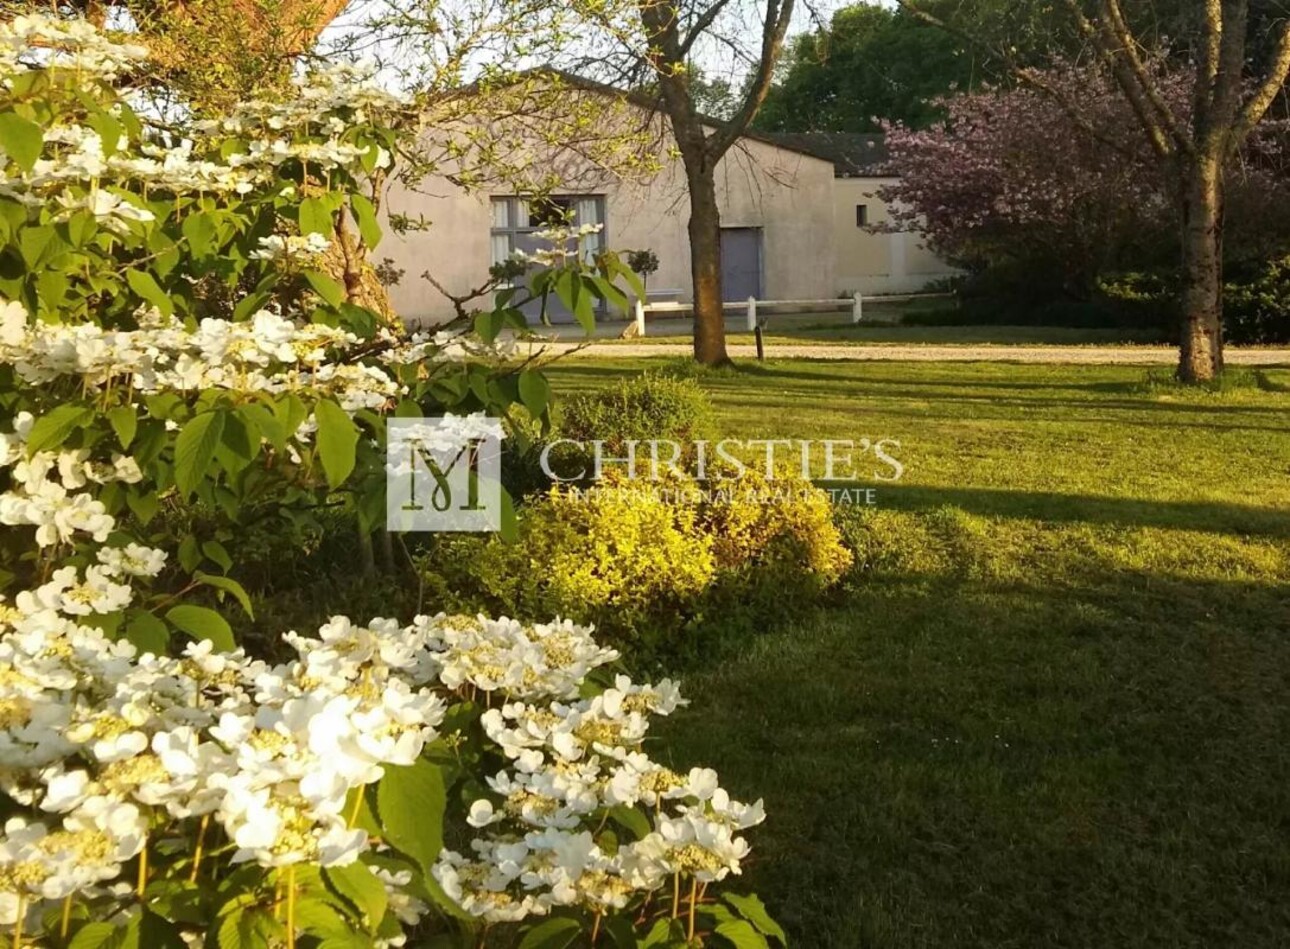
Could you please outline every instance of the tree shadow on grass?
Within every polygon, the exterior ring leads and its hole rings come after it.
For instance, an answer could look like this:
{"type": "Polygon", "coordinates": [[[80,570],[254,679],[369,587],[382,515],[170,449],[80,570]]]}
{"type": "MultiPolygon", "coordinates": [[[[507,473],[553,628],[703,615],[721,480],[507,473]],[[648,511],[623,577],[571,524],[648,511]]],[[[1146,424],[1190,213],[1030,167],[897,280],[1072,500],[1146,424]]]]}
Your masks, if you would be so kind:
{"type": "Polygon", "coordinates": [[[680,768],[699,761],[717,768],[734,795],[765,796],[769,823],[750,835],[757,850],[744,880],[784,919],[797,945],[854,949],[964,949],[980,947],[1279,947],[1290,944],[1290,866],[1284,858],[1290,760],[1283,753],[1284,730],[1290,726],[1290,605],[1276,584],[1186,579],[1125,569],[1093,557],[1069,574],[1003,582],[988,577],[879,575],[844,603],[745,646],[743,654],[688,681],[694,705],[666,728],[680,768]]]}
{"type": "Polygon", "coordinates": [[[1028,492],[983,488],[962,488],[833,481],[819,483],[821,487],[855,492],[849,496],[836,496],[843,501],[867,500],[858,492],[872,489],[877,507],[910,512],[932,511],[951,506],[971,514],[999,518],[1021,518],[1060,523],[1084,523],[1126,527],[1153,527],[1290,539],[1290,508],[1267,508],[1212,502],[1167,501],[1066,494],[1054,492],[1028,492]]]}
{"type": "MultiPolygon", "coordinates": [[[[863,399],[867,397],[896,400],[951,402],[1018,407],[1102,409],[1154,412],[1187,412],[1211,414],[1244,413],[1274,413],[1285,409],[1280,405],[1234,405],[1216,400],[1208,402],[1186,402],[1162,398],[1156,393],[1142,389],[1137,382],[1090,382],[1086,386],[1060,383],[1002,382],[972,378],[931,380],[902,378],[894,382],[881,378],[857,378],[828,373],[817,374],[767,366],[741,367],[738,373],[772,379],[795,379],[814,383],[809,393],[819,395],[818,385],[836,386],[838,397],[863,399]],[[1003,397],[989,393],[973,394],[974,389],[995,389],[1007,391],[1062,391],[1091,393],[1089,399],[1048,399],[1017,396],[1003,397]],[[1121,394],[1138,397],[1123,399],[1105,398],[1105,394],[1121,394]]],[[[1261,391],[1279,394],[1290,391],[1290,387],[1260,387],[1261,391]]]]}

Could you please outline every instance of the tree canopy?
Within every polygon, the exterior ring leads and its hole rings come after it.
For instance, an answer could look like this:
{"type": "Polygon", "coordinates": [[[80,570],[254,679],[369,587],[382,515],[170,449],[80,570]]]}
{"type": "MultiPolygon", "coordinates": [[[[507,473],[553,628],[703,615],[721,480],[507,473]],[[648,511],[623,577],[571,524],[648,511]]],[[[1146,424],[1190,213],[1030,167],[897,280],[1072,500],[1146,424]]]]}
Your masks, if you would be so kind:
{"type": "Polygon", "coordinates": [[[757,127],[770,131],[876,132],[883,121],[896,121],[912,127],[924,127],[944,115],[935,100],[947,93],[969,88],[984,77],[978,57],[956,38],[919,20],[908,12],[863,3],[838,10],[828,27],[798,36],[788,51],[779,81],[774,85],[758,118],[757,127]]]}

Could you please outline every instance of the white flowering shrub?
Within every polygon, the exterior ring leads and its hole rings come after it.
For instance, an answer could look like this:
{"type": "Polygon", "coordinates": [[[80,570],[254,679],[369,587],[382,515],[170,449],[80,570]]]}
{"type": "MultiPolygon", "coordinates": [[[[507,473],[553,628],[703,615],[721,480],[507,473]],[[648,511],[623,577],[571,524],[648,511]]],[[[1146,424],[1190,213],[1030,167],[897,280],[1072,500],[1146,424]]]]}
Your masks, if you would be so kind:
{"type": "Polygon", "coordinates": [[[740,832],[763,821],[762,806],[734,802],[707,768],[679,774],[653,761],[643,750],[650,715],[670,713],[681,701],[672,683],[640,687],[621,674],[602,689],[591,675],[618,657],[570,622],[536,625],[459,616],[418,617],[409,627],[381,618],[362,626],[336,616],[314,636],[284,635],[297,658],[274,666],[203,637],[173,658],[107,634],[109,615],[132,612],[136,591],[165,568],[165,551],[118,539],[114,519],[85,492],[93,476],[113,484],[129,463],[93,473],[77,455],[30,451],[36,422],[25,414],[1,440],[3,468],[16,486],[3,497],[5,517],[38,519],[42,494],[57,497],[59,514],[37,526],[37,549],[54,548],[47,579],[0,605],[0,788],[5,821],[0,847],[0,926],[7,926],[14,945],[143,946],[405,945],[411,936],[469,948],[490,932],[527,927],[523,945],[566,945],[603,936],[619,945],[687,945],[706,933],[744,947],[784,937],[754,896],[713,899],[707,888],[739,870],[749,847],[740,832]]]}
{"type": "MultiPolygon", "coordinates": [[[[29,465],[20,467],[0,519],[7,526],[33,526],[39,553],[32,557],[25,534],[0,546],[0,587],[41,577],[51,548],[68,542],[64,492],[81,489],[77,517],[114,517],[117,531],[136,542],[171,548],[162,514],[188,502],[217,515],[221,530],[183,538],[151,601],[109,616],[138,646],[153,647],[176,630],[231,644],[228,624],[203,604],[174,603],[174,594],[197,583],[211,595],[251,604],[233,575],[239,526],[318,526],[317,511],[345,507],[367,534],[384,521],[384,419],[389,415],[510,414],[515,403],[547,420],[550,389],[537,366],[508,364],[497,338],[504,328],[524,329],[519,290],[504,288],[489,309],[433,335],[412,335],[359,303],[364,297],[326,267],[326,256],[361,257],[381,239],[373,198],[399,144],[405,106],[348,67],[303,76],[289,101],[244,103],[226,116],[163,124],[144,97],[146,50],[106,38],[83,21],[27,16],[0,22],[0,404],[9,420],[30,413],[29,465]]],[[[606,277],[617,264],[573,258],[548,271],[580,299],[616,291],[606,277]]]]}
{"type": "Polygon", "coordinates": [[[707,768],[678,775],[643,752],[650,716],[668,714],[682,701],[671,682],[643,687],[620,675],[600,689],[588,677],[618,657],[570,622],[535,625],[460,616],[417,617],[408,627],[383,618],[361,626],[336,616],[314,636],[284,635],[296,658],[275,665],[198,641],[171,659],[107,637],[90,619],[130,603],[135,584],[158,571],[162,552],[133,545],[100,547],[90,566],[67,565],[0,608],[0,780],[6,821],[0,844],[0,922],[17,946],[475,946],[524,928],[523,945],[568,945],[603,938],[621,946],[680,946],[708,933],[741,947],[784,938],[755,897],[712,898],[708,887],[738,872],[749,848],[740,833],[763,820],[762,806],[734,802],[707,768]]]}
{"type": "MultiPolygon", "coordinates": [[[[370,527],[382,513],[384,419],[391,414],[507,412],[516,401],[545,419],[550,391],[533,367],[514,368],[494,343],[503,326],[524,327],[511,289],[462,331],[411,337],[367,308],[318,261],[337,240],[348,255],[380,238],[368,189],[394,151],[397,103],[344,70],[305,78],[289,103],[253,103],[175,132],[131,106],[131,78],[145,53],[75,21],[22,17],[0,22],[0,579],[0,926],[12,946],[119,947],[613,946],[764,945],[784,937],[755,897],[716,893],[714,885],[739,872],[749,848],[741,832],[763,820],[761,805],[734,802],[707,769],[675,773],[644,754],[649,717],[668,714],[681,702],[673,685],[639,686],[605,668],[619,657],[568,621],[539,625],[444,615],[358,624],[336,616],[313,636],[284,633],[285,661],[248,655],[222,607],[253,610],[229,550],[218,539],[172,536],[158,511],[200,504],[233,526],[268,515],[299,518],[321,504],[347,504],[370,527]],[[227,312],[213,310],[211,282],[229,291],[227,312]]],[[[573,257],[552,268],[555,293],[608,297],[613,266],[573,257]]]]}

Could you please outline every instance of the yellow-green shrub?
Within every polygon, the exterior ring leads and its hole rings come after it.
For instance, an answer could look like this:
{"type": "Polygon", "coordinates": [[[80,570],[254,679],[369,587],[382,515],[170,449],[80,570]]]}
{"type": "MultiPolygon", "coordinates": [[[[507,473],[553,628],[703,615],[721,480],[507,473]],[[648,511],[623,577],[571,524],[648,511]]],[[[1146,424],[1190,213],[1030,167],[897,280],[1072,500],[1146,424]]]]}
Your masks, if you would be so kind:
{"type": "Polygon", "coordinates": [[[711,500],[702,509],[719,570],[737,570],[776,563],[791,566],[817,580],[822,589],[834,583],[850,565],[853,559],[833,521],[833,504],[828,494],[789,469],[777,471],[774,479],[767,478],[761,470],[749,469],[738,475],[724,472],[708,483],[711,500]]]}
{"type": "Polygon", "coordinates": [[[584,492],[558,485],[526,505],[520,514],[518,542],[489,539],[472,557],[472,571],[487,601],[513,616],[556,615],[596,624],[618,640],[647,635],[654,628],[673,625],[671,617],[688,615],[713,580],[715,569],[711,536],[699,526],[697,508],[690,503],[674,504],[664,493],[641,489],[615,472],[609,472],[596,490],[584,492]]]}
{"type": "Polygon", "coordinates": [[[556,615],[595,624],[602,639],[649,653],[688,651],[692,633],[709,636],[763,628],[816,599],[839,579],[852,560],[833,521],[829,496],[798,476],[772,480],[750,470],[741,477],[726,473],[704,483],[674,474],[659,482],[631,481],[613,470],[593,489],[581,492],[560,485],[527,503],[519,514],[519,540],[456,540],[441,545],[431,570],[452,572],[469,563],[469,575],[454,573],[446,586],[474,593],[453,606],[499,612],[519,618],[556,615]]]}

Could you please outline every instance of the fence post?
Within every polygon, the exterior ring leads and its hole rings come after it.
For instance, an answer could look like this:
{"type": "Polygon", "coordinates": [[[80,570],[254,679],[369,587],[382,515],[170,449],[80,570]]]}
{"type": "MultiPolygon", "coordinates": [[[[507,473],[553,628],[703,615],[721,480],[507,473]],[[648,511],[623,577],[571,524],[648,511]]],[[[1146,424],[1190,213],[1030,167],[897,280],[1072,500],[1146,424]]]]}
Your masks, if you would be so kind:
{"type": "Polygon", "coordinates": [[[755,330],[757,325],[757,301],[755,297],[749,296],[747,303],[747,329],[751,332],[755,330]]]}
{"type": "Polygon", "coordinates": [[[644,337],[646,332],[645,325],[645,305],[643,299],[637,298],[634,305],[634,315],[638,337],[644,337]]]}
{"type": "Polygon", "coordinates": [[[858,324],[862,321],[863,313],[862,293],[858,289],[853,295],[852,320],[852,324],[858,324]]]}

